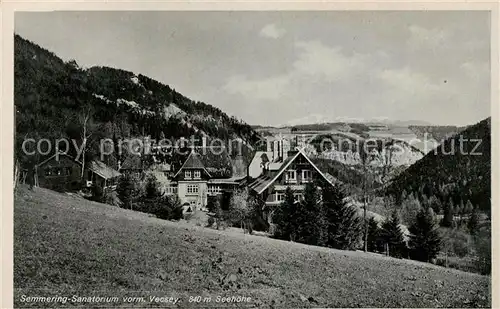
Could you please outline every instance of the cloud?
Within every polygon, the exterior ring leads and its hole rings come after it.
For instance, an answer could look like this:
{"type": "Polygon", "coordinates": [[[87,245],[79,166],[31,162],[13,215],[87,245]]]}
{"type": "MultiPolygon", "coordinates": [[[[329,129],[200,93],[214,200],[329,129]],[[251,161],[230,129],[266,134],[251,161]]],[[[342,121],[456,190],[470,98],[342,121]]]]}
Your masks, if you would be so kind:
{"type": "Polygon", "coordinates": [[[296,48],[300,51],[298,58],[293,65],[295,70],[299,73],[316,76],[321,76],[325,78],[329,81],[339,80],[353,75],[358,71],[363,68],[363,64],[366,59],[366,56],[356,53],[352,55],[348,56],[342,53],[342,49],[339,47],[329,47],[318,41],[300,41],[295,44],[296,48]]]}
{"type": "Polygon", "coordinates": [[[255,100],[276,100],[283,96],[290,81],[289,76],[285,75],[275,76],[258,80],[249,80],[246,76],[238,75],[229,78],[224,86],[224,90],[231,94],[239,94],[245,97],[255,100]]]}
{"type": "Polygon", "coordinates": [[[283,36],[286,32],[286,30],[282,28],[278,28],[275,24],[268,24],[261,29],[260,34],[261,36],[274,39],[277,39],[283,36]]]}
{"type": "MultiPolygon", "coordinates": [[[[227,79],[222,89],[231,94],[237,94],[250,101],[261,100],[277,100],[287,96],[294,98],[303,97],[308,93],[317,91],[317,87],[326,86],[333,82],[338,82],[342,83],[352,79],[356,74],[362,72],[368,56],[357,53],[348,56],[343,53],[341,48],[337,47],[332,47],[325,45],[319,41],[298,41],[294,46],[297,52],[297,56],[295,60],[290,63],[289,70],[283,73],[260,78],[251,79],[244,75],[234,75],[227,79]]],[[[296,101],[297,104],[310,104],[304,99],[296,101]]]]}
{"type": "Polygon", "coordinates": [[[445,42],[448,38],[450,34],[446,30],[440,29],[429,29],[416,25],[410,25],[408,29],[410,33],[410,35],[408,43],[411,48],[420,49],[432,49],[438,47],[445,42]]]}
{"type": "Polygon", "coordinates": [[[430,80],[428,76],[415,71],[406,66],[406,67],[398,69],[382,70],[376,73],[376,77],[385,84],[385,85],[407,94],[409,95],[414,94],[418,94],[427,93],[439,90],[438,86],[430,80]]]}

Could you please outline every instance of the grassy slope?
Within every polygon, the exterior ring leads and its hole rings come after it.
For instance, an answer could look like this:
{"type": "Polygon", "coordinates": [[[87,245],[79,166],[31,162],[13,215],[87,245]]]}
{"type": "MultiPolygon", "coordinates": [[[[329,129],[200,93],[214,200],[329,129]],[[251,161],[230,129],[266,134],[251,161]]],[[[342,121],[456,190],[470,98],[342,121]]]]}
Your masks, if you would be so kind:
{"type": "MultiPolygon", "coordinates": [[[[489,306],[490,278],[412,261],[399,260],[366,253],[333,250],[231,232],[221,232],[185,224],[163,221],[144,214],[96,203],[38,188],[33,193],[21,187],[15,198],[14,267],[15,307],[27,305],[19,302],[20,295],[79,295],[126,296],[175,295],[183,297],[182,307],[190,306],[187,300],[190,296],[240,295],[253,297],[252,306],[299,307],[317,306],[326,307],[437,307],[489,306]],[[235,273],[233,284],[222,278],[235,273]]],[[[140,306],[150,306],[155,304],[146,303],[140,306]]]]}

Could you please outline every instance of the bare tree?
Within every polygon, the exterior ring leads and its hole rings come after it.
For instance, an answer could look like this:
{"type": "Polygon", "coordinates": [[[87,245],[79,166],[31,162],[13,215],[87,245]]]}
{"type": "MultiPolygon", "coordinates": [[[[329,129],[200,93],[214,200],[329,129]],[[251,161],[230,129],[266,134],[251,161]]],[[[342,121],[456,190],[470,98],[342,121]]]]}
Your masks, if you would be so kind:
{"type": "Polygon", "coordinates": [[[93,134],[97,128],[96,124],[94,123],[93,118],[94,113],[92,107],[88,104],[77,117],[78,124],[81,126],[81,131],[80,136],[82,141],[81,150],[81,157],[82,155],[81,162],[82,162],[81,169],[81,178],[83,179],[84,175],[85,165],[85,159],[87,151],[88,142],[93,134]]]}
{"type": "Polygon", "coordinates": [[[361,161],[363,168],[363,185],[362,189],[363,211],[364,236],[364,251],[367,252],[368,250],[368,229],[367,210],[367,206],[369,194],[369,184],[371,184],[371,180],[368,169],[369,164],[373,161],[373,157],[370,150],[366,142],[362,141],[361,144],[362,146],[359,152],[361,161]]]}

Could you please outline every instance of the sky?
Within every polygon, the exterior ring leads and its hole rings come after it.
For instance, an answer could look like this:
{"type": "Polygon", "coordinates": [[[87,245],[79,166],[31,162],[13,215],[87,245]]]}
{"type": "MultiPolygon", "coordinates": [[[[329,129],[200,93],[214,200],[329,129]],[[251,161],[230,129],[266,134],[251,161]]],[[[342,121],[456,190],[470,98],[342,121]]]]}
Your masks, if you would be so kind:
{"type": "Polygon", "coordinates": [[[15,33],[53,52],[65,61],[73,59],[82,67],[109,66],[148,76],[168,85],[189,98],[213,105],[251,124],[278,125],[346,120],[355,121],[383,120],[396,121],[417,120],[439,125],[469,125],[490,116],[490,13],[483,11],[343,11],[175,12],[18,12],[15,16],[15,33]]]}

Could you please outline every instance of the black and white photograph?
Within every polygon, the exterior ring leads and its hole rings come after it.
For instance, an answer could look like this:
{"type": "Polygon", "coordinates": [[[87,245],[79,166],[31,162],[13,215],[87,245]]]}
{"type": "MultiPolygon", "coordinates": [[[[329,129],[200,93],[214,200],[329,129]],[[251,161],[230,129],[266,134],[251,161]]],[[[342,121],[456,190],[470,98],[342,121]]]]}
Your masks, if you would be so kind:
{"type": "Polygon", "coordinates": [[[12,33],[2,32],[12,42],[13,82],[13,168],[9,175],[13,193],[13,304],[15,308],[465,308],[492,307],[492,167],[491,127],[497,128],[492,81],[498,81],[492,67],[498,47],[491,35],[498,23],[490,10],[61,10],[15,11],[12,33]]]}

